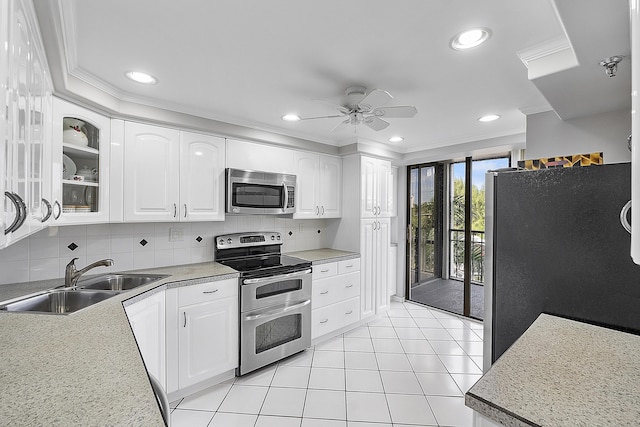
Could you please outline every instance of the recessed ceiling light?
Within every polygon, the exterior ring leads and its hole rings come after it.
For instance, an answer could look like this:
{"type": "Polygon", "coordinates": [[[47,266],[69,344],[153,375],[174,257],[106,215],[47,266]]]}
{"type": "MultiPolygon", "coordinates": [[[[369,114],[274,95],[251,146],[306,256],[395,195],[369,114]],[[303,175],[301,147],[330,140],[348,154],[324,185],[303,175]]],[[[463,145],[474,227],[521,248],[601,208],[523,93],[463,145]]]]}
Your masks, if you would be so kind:
{"type": "Polygon", "coordinates": [[[502,116],[494,114],[490,114],[478,118],[477,120],[480,122],[489,122],[497,120],[502,116]]]}
{"type": "Polygon", "coordinates": [[[159,81],[156,78],[146,73],[137,71],[129,71],[125,73],[126,77],[136,82],[146,84],[155,84],[159,81]]]}
{"type": "Polygon", "coordinates": [[[458,50],[463,50],[471,48],[478,46],[487,40],[491,35],[491,31],[487,28],[474,28],[476,29],[467,30],[458,34],[451,40],[450,45],[453,49],[458,50]]]}
{"type": "Polygon", "coordinates": [[[405,139],[403,137],[399,136],[392,136],[394,137],[390,137],[389,140],[391,142],[401,142],[405,139]]]}
{"type": "Polygon", "coordinates": [[[282,116],[282,120],[287,121],[293,122],[301,120],[300,116],[299,116],[295,114],[287,114],[282,116]]]}

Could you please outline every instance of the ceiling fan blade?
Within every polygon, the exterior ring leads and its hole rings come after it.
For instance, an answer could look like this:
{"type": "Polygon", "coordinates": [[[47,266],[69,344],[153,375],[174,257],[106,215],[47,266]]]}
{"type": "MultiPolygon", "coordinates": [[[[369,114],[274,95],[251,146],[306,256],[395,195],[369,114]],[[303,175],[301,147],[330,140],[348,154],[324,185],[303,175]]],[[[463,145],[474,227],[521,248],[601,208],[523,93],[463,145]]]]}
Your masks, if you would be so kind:
{"type": "Polygon", "coordinates": [[[338,111],[344,114],[349,114],[349,109],[345,107],[323,99],[313,99],[313,101],[319,102],[324,104],[332,108],[333,109],[338,111]]]}
{"type": "Polygon", "coordinates": [[[374,89],[367,95],[358,103],[361,107],[365,106],[369,106],[373,109],[380,106],[384,106],[390,103],[393,98],[387,91],[382,90],[378,89],[374,89]]]}
{"type": "Polygon", "coordinates": [[[384,129],[389,126],[389,123],[377,117],[366,117],[363,121],[364,125],[376,131],[379,131],[384,129]]]}
{"type": "Polygon", "coordinates": [[[381,107],[373,109],[373,113],[376,117],[395,118],[409,118],[414,117],[417,113],[416,107],[412,106],[391,106],[389,107],[381,107]]]}
{"type": "Polygon", "coordinates": [[[331,130],[331,132],[335,132],[341,130],[347,126],[349,123],[350,125],[350,119],[348,119],[341,122],[331,130]]]}
{"type": "Polygon", "coordinates": [[[300,121],[309,120],[321,119],[328,118],[336,118],[343,117],[345,116],[341,114],[339,115],[320,116],[314,117],[306,117],[300,118],[300,121]]]}

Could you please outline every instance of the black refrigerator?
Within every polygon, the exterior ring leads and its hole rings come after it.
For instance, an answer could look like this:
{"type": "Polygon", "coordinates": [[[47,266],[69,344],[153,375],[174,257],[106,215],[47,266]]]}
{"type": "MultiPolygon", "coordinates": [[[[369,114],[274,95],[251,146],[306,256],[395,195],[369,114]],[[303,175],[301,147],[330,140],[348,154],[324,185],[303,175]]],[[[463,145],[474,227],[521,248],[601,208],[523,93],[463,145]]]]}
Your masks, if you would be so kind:
{"type": "Polygon", "coordinates": [[[630,256],[630,235],[623,227],[620,219],[622,207],[630,200],[631,170],[630,162],[586,167],[560,168],[531,171],[505,171],[491,172],[486,175],[486,222],[487,242],[485,262],[486,279],[485,294],[485,369],[505,352],[543,312],[638,334],[640,330],[640,266],[634,264],[630,256]]]}

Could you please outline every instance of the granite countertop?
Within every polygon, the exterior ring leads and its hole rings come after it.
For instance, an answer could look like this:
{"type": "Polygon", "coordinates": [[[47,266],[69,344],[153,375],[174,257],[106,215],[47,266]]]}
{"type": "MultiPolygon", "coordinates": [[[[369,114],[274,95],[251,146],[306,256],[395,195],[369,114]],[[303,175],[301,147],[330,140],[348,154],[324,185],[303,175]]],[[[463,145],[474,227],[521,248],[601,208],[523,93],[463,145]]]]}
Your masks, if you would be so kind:
{"type": "Polygon", "coordinates": [[[481,379],[465,395],[465,404],[485,416],[506,426],[637,426],[640,418],[640,336],[549,315],[543,313],[520,338],[504,353],[481,379]]]}
{"type": "MultiPolygon", "coordinates": [[[[239,277],[235,270],[214,262],[141,270],[134,273],[152,272],[171,276],[111,298],[81,311],[68,315],[0,312],[0,346],[2,353],[0,368],[0,417],[3,425],[127,425],[164,426],[163,420],[123,306],[140,298],[142,293],[174,287],[239,277]]],[[[62,285],[62,279],[21,284],[0,286],[0,301],[62,285]]]]}
{"type": "Polygon", "coordinates": [[[286,254],[288,255],[300,258],[312,262],[312,265],[319,265],[327,263],[359,258],[361,254],[352,252],[345,251],[327,248],[303,251],[288,253],[286,254]]]}

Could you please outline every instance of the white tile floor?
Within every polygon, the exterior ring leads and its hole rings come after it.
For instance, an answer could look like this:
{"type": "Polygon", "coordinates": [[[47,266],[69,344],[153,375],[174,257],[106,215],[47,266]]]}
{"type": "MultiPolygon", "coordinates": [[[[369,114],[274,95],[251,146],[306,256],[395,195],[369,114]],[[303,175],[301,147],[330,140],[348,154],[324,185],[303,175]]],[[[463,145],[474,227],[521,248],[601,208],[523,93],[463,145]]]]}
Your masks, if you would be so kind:
{"type": "Polygon", "coordinates": [[[172,403],[171,426],[178,427],[356,427],[472,426],[472,411],[464,406],[464,393],[481,377],[483,324],[410,303],[393,302],[385,317],[332,339],[304,352],[243,377],[234,379],[172,403]]]}

